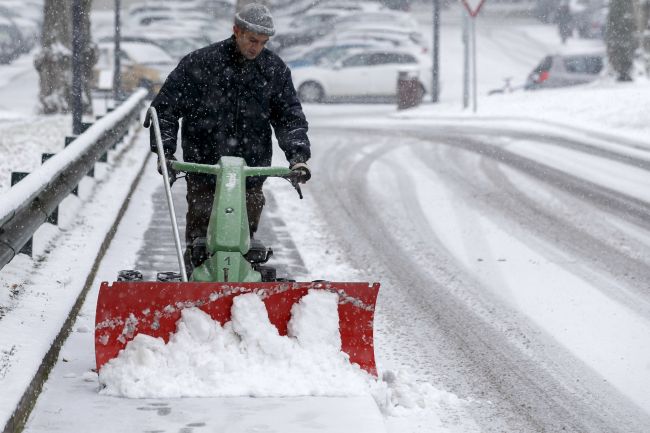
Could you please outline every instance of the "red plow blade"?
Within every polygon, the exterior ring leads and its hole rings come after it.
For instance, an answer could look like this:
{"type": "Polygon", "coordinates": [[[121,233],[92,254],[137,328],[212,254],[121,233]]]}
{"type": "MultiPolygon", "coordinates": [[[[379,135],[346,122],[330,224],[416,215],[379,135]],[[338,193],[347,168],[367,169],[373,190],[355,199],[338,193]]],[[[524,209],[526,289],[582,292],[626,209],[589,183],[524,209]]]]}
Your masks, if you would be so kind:
{"type": "Polygon", "coordinates": [[[372,375],[377,376],[374,354],[373,335],[374,311],[380,283],[319,282],[305,283],[279,282],[263,283],[247,283],[147,282],[103,282],[100,288],[97,306],[95,333],[95,347],[97,371],[109,360],[118,356],[119,352],[139,333],[162,338],[166,343],[176,330],[176,322],[180,319],[182,308],[198,307],[222,325],[230,320],[233,298],[244,293],[257,293],[265,303],[270,321],[278,330],[281,335],[286,335],[292,306],[308,293],[310,289],[327,290],[339,294],[338,311],[342,350],[348,354],[351,362],[355,363],[372,375]]]}

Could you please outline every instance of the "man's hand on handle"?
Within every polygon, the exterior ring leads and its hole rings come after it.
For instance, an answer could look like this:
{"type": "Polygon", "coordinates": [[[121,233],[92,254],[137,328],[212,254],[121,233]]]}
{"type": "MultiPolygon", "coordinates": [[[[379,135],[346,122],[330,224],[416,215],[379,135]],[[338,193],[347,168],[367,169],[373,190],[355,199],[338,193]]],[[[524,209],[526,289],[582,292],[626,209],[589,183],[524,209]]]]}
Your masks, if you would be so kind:
{"type": "MultiPolygon", "coordinates": [[[[178,159],[173,155],[165,155],[165,159],[168,173],[170,186],[176,181],[177,177],[177,173],[172,167],[172,163],[178,159]]],[[[160,157],[158,157],[157,168],[158,172],[162,175],[162,165],[160,157]]]]}
{"type": "Polygon", "coordinates": [[[295,175],[295,179],[298,183],[305,184],[311,177],[311,173],[309,167],[304,163],[296,163],[292,165],[291,164],[290,168],[295,175]]]}

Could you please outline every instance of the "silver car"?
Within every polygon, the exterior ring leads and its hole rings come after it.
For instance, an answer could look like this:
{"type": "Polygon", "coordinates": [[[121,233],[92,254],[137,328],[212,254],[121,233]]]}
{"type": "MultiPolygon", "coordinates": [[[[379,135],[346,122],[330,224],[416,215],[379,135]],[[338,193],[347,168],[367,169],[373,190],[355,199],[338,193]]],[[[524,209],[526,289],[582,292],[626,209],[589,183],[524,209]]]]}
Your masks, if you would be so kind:
{"type": "Polygon", "coordinates": [[[604,67],[605,63],[605,58],[604,54],[596,53],[589,53],[585,54],[551,55],[545,57],[534,69],[529,75],[524,86],[525,90],[534,90],[538,89],[562,87],[584,84],[591,82],[597,79],[604,67]]]}

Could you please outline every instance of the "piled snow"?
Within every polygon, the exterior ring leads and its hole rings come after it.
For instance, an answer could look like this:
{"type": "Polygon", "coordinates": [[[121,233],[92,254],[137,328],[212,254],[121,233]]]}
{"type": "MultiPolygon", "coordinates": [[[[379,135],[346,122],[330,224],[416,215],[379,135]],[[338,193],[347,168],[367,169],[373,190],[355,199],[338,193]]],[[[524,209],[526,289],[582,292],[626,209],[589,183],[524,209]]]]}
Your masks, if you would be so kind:
{"type": "Polygon", "coordinates": [[[3,156],[0,160],[0,194],[4,194],[10,187],[11,172],[33,172],[41,166],[41,153],[56,153],[64,149],[64,137],[71,134],[71,124],[64,115],[42,116],[32,116],[22,119],[8,119],[5,111],[0,111],[0,152],[3,156]]]}
{"type": "Polygon", "coordinates": [[[338,294],[321,291],[312,291],[292,307],[292,318],[288,325],[289,336],[281,336],[269,320],[264,304],[256,294],[242,295],[234,298],[231,321],[222,326],[207,314],[196,308],[183,309],[176,331],[168,342],[139,333],[115,359],[108,362],[100,371],[99,380],[105,387],[101,392],[105,394],[135,398],[241,396],[269,397],[274,396],[334,396],[367,395],[373,378],[357,366],[350,363],[346,354],[341,351],[341,343],[338,327],[338,294]]]}
{"type": "Polygon", "coordinates": [[[281,336],[269,320],[264,304],[257,294],[246,294],[234,298],[231,321],[222,326],[199,308],[183,309],[181,318],[177,323],[177,330],[166,345],[162,339],[139,333],[117,357],[106,364],[99,373],[99,380],[103,387],[101,394],[134,398],[212,397],[235,396],[276,397],[313,396],[351,396],[372,395],[383,414],[402,417],[412,411],[443,402],[458,403],[458,398],[452,394],[440,391],[428,384],[418,384],[405,372],[386,371],[379,381],[349,361],[348,355],[341,351],[341,340],[338,327],[338,295],[330,292],[313,290],[292,307],[292,317],[288,325],[288,336],[281,336]]]}
{"type": "Polygon", "coordinates": [[[445,404],[458,405],[467,401],[459,399],[455,394],[440,390],[428,383],[419,383],[412,378],[411,375],[404,371],[400,371],[396,373],[392,371],[387,371],[382,375],[382,380],[378,380],[374,385],[372,390],[372,394],[381,412],[385,415],[394,417],[407,416],[418,410],[434,407],[439,407],[445,404]]]}
{"type": "Polygon", "coordinates": [[[199,308],[184,309],[175,334],[171,335],[169,342],[143,334],[138,334],[117,357],[107,363],[99,372],[99,381],[104,387],[101,394],[134,398],[218,397],[233,396],[272,397],[320,396],[338,397],[372,395],[382,413],[388,416],[403,416],[428,407],[436,407],[446,403],[457,404],[461,401],[454,395],[438,390],[429,384],[416,382],[405,372],[385,371],[381,379],[375,379],[357,365],[349,362],[348,355],[341,351],[341,341],[338,325],[338,295],[330,292],[313,290],[292,307],[292,317],[288,325],[288,336],[280,336],[276,328],[270,323],[263,301],[254,293],[234,297],[231,321],[222,326],[199,308]]]}

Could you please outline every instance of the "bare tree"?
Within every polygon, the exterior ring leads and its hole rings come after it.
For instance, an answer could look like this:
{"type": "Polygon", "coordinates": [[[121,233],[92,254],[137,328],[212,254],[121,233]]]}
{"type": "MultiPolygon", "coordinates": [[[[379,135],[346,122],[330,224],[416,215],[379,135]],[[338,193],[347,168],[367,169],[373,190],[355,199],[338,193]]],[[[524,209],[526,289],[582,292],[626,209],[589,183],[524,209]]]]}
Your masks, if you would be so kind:
{"type": "MultiPolygon", "coordinates": [[[[72,0],[44,0],[44,15],[42,39],[42,48],[35,58],[34,63],[40,77],[40,90],[39,97],[41,110],[44,114],[67,113],[71,111],[72,102],[72,0]]],[[[81,0],[83,15],[82,29],[84,44],[84,48],[81,56],[84,86],[84,111],[90,113],[92,109],[90,90],[90,82],[92,78],[92,69],[96,61],[96,51],[91,41],[90,32],[90,12],[92,0],[81,0]]]]}

